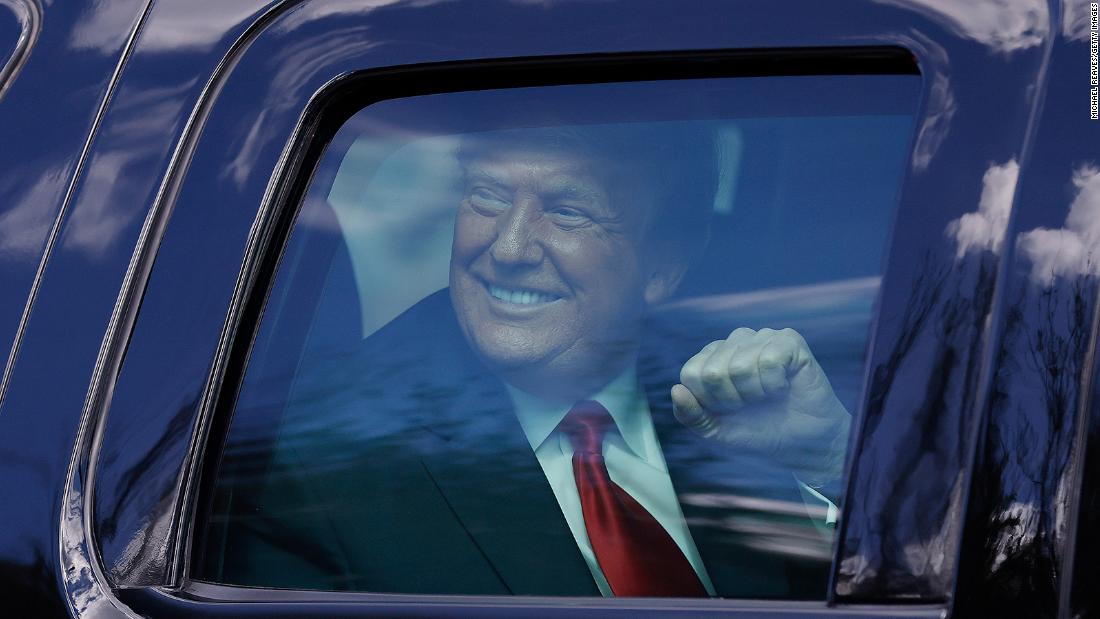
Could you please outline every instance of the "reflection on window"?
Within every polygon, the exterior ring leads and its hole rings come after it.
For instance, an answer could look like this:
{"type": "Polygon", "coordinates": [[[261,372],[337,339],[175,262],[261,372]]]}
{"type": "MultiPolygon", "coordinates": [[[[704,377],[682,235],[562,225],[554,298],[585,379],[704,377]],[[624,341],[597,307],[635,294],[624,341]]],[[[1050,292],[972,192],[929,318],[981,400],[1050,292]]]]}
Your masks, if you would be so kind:
{"type": "Polygon", "coordinates": [[[16,50],[17,45],[22,32],[22,26],[14,12],[7,6],[0,4],[0,70],[6,65],[16,50]]]}
{"type": "Polygon", "coordinates": [[[406,98],[370,105],[348,121],[329,146],[297,218],[262,318],[220,457],[216,486],[197,533],[195,579],[268,587],[415,593],[723,597],[824,599],[851,412],[856,410],[871,316],[908,142],[919,80],[911,75],[669,81],[501,90],[406,98]]]}

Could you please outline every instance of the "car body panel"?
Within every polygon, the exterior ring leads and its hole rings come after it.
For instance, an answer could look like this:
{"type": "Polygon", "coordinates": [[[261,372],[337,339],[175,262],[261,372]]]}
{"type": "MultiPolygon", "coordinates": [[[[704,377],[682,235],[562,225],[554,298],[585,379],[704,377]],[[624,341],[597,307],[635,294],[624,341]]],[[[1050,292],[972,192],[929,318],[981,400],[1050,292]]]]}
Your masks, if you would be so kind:
{"type": "MultiPolygon", "coordinates": [[[[254,601],[232,601],[229,588],[197,588],[185,579],[190,506],[217,390],[257,254],[269,238],[273,201],[309,108],[348,75],[527,58],[886,46],[909,50],[918,61],[925,88],[880,296],[859,426],[853,433],[849,482],[828,604],[771,610],[797,615],[858,613],[864,604],[924,604],[915,615],[943,614],[957,596],[960,609],[984,609],[995,600],[1056,614],[1070,599],[1066,530],[1096,492],[1076,502],[1078,479],[1096,487],[1081,455],[1089,419],[1096,332],[1095,283],[1084,270],[1043,288],[1032,274],[1041,255],[1016,249],[1022,237],[1038,229],[1062,230],[1092,141],[1078,135],[1086,110],[1059,111],[1061,100],[1081,100],[1080,2],[945,3],[932,0],[854,0],[836,3],[597,1],[159,1],[78,8],[47,5],[44,32],[0,103],[2,126],[22,146],[0,151],[6,195],[25,196],[0,218],[22,213],[43,225],[0,228],[28,249],[0,269],[11,294],[0,303],[0,334],[15,342],[0,411],[0,486],[10,493],[0,534],[0,556],[13,596],[35,596],[73,615],[128,613],[127,604],[153,616],[205,612],[301,616],[321,611],[316,596],[275,596],[258,611],[254,601]],[[1059,382],[1051,383],[1035,370],[1032,336],[1058,344],[1059,382]],[[997,562],[1005,540],[1029,546],[1043,562],[997,562]],[[49,68],[65,63],[73,95],[36,105],[43,92],[61,88],[49,68]],[[1011,523],[1017,503],[1047,515],[1026,532],[1011,523]],[[1056,422],[1044,427],[1014,413],[1025,408],[1056,422]],[[1039,487],[1021,481],[1021,471],[1042,471],[1039,487]],[[1044,579],[1040,594],[1023,585],[1029,577],[1044,579]],[[107,100],[112,71],[126,57],[107,100]],[[1016,437],[1011,450],[997,437],[1016,437]],[[1036,437],[1044,449],[1024,449],[1036,437]]],[[[492,614],[756,613],[767,609],[728,601],[699,606],[531,601],[437,600],[361,596],[325,602],[332,615],[484,616],[492,614]]],[[[1092,608],[1083,583],[1072,598],[1073,608],[1092,608]]],[[[866,612],[904,615],[903,606],[879,606],[866,612]]]]}
{"type": "Polygon", "coordinates": [[[1090,569],[1084,564],[1072,565],[1075,523],[1078,534],[1078,562],[1095,549],[1095,510],[1088,509],[1088,491],[1079,508],[1074,491],[1086,474],[1095,488],[1095,462],[1086,466],[1085,450],[1096,450],[1095,437],[1086,438],[1094,411],[1095,356],[1098,318],[1096,269],[1088,254],[1092,242],[1086,238],[1100,190],[1095,145],[1100,138],[1100,124],[1082,122],[1088,115],[1088,95],[1080,77],[1088,73],[1087,3],[1065,2],[1062,7],[1030,147],[1019,168],[1020,184],[1002,250],[1007,259],[1000,339],[986,415],[988,422],[978,453],[967,513],[957,607],[960,613],[1018,614],[1031,617],[1076,616],[1088,616],[1096,595],[1081,584],[1090,569]],[[1071,586],[1076,591],[1074,603],[1069,602],[1071,586]],[[1069,582],[1076,571],[1077,586],[1069,582]]]}

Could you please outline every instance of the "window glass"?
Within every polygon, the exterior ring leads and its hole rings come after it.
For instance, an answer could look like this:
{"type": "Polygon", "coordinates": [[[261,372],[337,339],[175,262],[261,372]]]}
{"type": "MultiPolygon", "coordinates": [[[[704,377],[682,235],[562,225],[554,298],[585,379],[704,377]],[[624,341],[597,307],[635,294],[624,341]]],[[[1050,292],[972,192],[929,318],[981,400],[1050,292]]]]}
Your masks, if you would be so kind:
{"type": "Polygon", "coordinates": [[[411,593],[824,599],[850,423],[858,403],[873,308],[910,138],[920,79],[915,76],[816,76],[680,80],[491,90],[394,99],[368,106],[349,119],[330,142],[302,203],[268,296],[223,445],[209,450],[218,460],[217,479],[196,530],[194,579],[248,586],[411,593]]]}

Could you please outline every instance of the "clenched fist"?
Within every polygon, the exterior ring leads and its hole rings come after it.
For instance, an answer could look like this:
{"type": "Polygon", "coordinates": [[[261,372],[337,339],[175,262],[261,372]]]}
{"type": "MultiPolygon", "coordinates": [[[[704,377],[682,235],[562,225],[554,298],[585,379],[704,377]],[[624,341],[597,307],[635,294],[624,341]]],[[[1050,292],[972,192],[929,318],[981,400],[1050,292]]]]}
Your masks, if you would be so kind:
{"type": "Polygon", "coordinates": [[[726,339],[710,343],[684,364],[680,376],[681,383],[674,386],[671,393],[675,415],[682,423],[701,435],[746,450],[772,457],[792,469],[801,480],[813,486],[829,483],[841,477],[851,416],[836,397],[823,371],[800,334],[791,329],[777,330],[738,328],[726,339]]]}

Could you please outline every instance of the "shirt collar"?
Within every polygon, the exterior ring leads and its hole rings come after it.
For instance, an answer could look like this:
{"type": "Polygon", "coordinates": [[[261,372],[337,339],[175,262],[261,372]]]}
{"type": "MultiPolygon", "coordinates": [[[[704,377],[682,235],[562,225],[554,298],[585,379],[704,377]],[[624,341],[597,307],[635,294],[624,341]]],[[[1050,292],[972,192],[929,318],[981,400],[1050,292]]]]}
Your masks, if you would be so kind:
{"type": "MultiPolygon", "coordinates": [[[[627,447],[638,457],[648,461],[659,455],[651,422],[645,397],[638,385],[635,364],[630,364],[624,371],[589,398],[598,402],[608,410],[627,447]]],[[[554,431],[572,406],[548,402],[504,383],[514,404],[518,420],[533,450],[537,451],[554,431]]]]}

